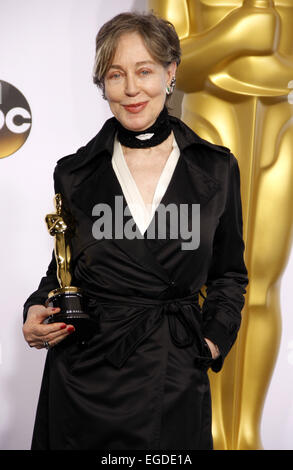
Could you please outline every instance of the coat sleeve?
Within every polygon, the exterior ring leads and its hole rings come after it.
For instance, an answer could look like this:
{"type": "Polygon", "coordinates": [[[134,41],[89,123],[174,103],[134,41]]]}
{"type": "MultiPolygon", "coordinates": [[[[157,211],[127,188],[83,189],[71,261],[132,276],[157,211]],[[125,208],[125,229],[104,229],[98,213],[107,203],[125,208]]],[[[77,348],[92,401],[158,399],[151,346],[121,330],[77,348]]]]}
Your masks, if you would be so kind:
{"type": "Polygon", "coordinates": [[[244,251],[242,209],[240,186],[240,173],[237,158],[230,153],[228,184],[225,209],[221,217],[214,237],[212,258],[208,273],[206,284],[206,297],[202,305],[203,319],[203,335],[217,345],[220,351],[220,356],[213,363],[212,370],[216,372],[220,371],[225,357],[235,342],[241,322],[241,314],[245,301],[244,295],[249,282],[247,269],[244,260],[244,251]]]}
{"type": "MultiPolygon", "coordinates": [[[[44,305],[50,291],[59,287],[59,283],[57,277],[57,266],[54,251],[53,249],[52,257],[47,269],[46,273],[44,277],[42,277],[37,290],[32,293],[25,302],[23,308],[23,322],[25,322],[27,317],[27,313],[30,306],[35,305],[44,305]]],[[[57,165],[54,172],[54,184],[55,194],[61,192],[62,192],[59,180],[57,176],[57,165]]]]}
{"type": "Polygon", "coordinates": [[[51,262],[50,262],[45,276],[41,280],[37,290],[30,295],[26,301],[23,307],[23,321],[25,322],[27,317],[27,313],[30,306],[35,305],[44,305],[50,291],[59,287],[57,276],[57,270],[55,256],[53,250],[52,257],[51,262]]]}

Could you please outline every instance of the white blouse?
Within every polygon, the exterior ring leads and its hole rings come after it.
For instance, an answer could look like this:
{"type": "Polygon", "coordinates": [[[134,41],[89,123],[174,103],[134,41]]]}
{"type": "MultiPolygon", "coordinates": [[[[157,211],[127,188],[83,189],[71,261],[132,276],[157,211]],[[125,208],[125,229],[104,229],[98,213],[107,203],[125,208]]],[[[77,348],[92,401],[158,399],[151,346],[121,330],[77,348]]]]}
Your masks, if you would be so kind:
{"type": "Polygon", "coordinates": [[[150,224],[154,214],[164,195],[169,184],[180,155],[180,151],[174,136],[172,147],[172,150],[166,162],[157,184],[151,205],[149,204],[145,204],[139,190],[126,162],[121,145],[116,136],[115,135],[114,147],[112,159],[112,165],[123,192],[125,198],[133,219],[142,235],[144,234],[150,224]]]}

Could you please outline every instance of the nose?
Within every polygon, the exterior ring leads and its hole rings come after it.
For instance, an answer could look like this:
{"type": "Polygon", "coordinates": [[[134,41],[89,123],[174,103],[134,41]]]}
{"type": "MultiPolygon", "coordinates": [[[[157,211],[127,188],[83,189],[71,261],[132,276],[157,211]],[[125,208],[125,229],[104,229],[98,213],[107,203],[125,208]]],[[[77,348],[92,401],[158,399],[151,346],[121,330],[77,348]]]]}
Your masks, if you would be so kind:
{"type": "Polygon", "coordinates": [[[125,85],[125,94],[128,96],[136,96],[139,92],[139,88],[136,79],[135,75],[131,74],[128,74],[126,78],[125,85]]]}

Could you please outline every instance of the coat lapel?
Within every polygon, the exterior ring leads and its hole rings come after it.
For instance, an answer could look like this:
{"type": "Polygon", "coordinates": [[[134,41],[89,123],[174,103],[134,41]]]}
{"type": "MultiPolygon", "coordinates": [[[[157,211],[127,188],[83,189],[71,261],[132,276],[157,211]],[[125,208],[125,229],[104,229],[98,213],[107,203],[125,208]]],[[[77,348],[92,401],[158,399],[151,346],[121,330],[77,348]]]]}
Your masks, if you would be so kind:
{"type": "MultiPolygon", "coordinates": [[[[83,212],[91,227],[94,222],[95,218],[92,214],[93,208],[97,203],[104,203],[111,207],[113,214],[115,206],[115,196],[121,196],[124,211],[127,205],[122,189],[114,171],[111,160],[112,156],[115,128],[112,122],[112,126],[108,126],[108,130],[104,135],[103,149],[99,152],[99,142],[94,141],[90,150],[85,147],[82,151],[84,156],[71,170],[76,176],[74,186],[72,190],[72,203],[83,212]],[[108,148],[105,148],[105,139],[108,139],[108,148]]],[[[178,143],[181,153],[170,182],[160,203],[166,206],[170,203],[181,204],[200,204],[201,210],[221,187],[221,183],[196,164],[194,156],[196,149],[193,134],[193,147],[183,148],[182,133],[174,128],[175,137],[178,143]]],[[[113,238],[113,243],[125,252],[131,258],[163,281],[168,284],[172,282],[167,272],[158,261],[146,244],[144,237],[131,239],[123,238],[113,238]]],[[[151,224],[155,221],[155,214],[151,224]]],[[[186,146],[186,138],[183,141],[186,146]]],[[[99,141],[103,140],[100,135],[99,141]]],[[[104,127],[101,132],[103,134],[104,127]]]]}

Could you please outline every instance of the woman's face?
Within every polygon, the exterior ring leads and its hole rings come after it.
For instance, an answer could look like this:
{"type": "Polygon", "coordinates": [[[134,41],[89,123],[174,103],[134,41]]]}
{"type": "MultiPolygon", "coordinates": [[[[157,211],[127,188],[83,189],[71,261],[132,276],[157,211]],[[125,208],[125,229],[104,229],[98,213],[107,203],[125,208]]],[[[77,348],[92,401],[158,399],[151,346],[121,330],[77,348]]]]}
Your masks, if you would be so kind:
{"type": "Polygon", "coordinates": [[[166,68],[159,63],[155,61],[148,51],[141,36],[135,32],[123,34],[119,39],[114,57],[111,65],[105,77],[105,96],[108,101],[111,110],[114,115],[124,127],[130,130],[135,131],[145,130],[155,122],[165,103],[166,95],[166,88],[175,74],[176,68],[175,62],[166,68]]]}

